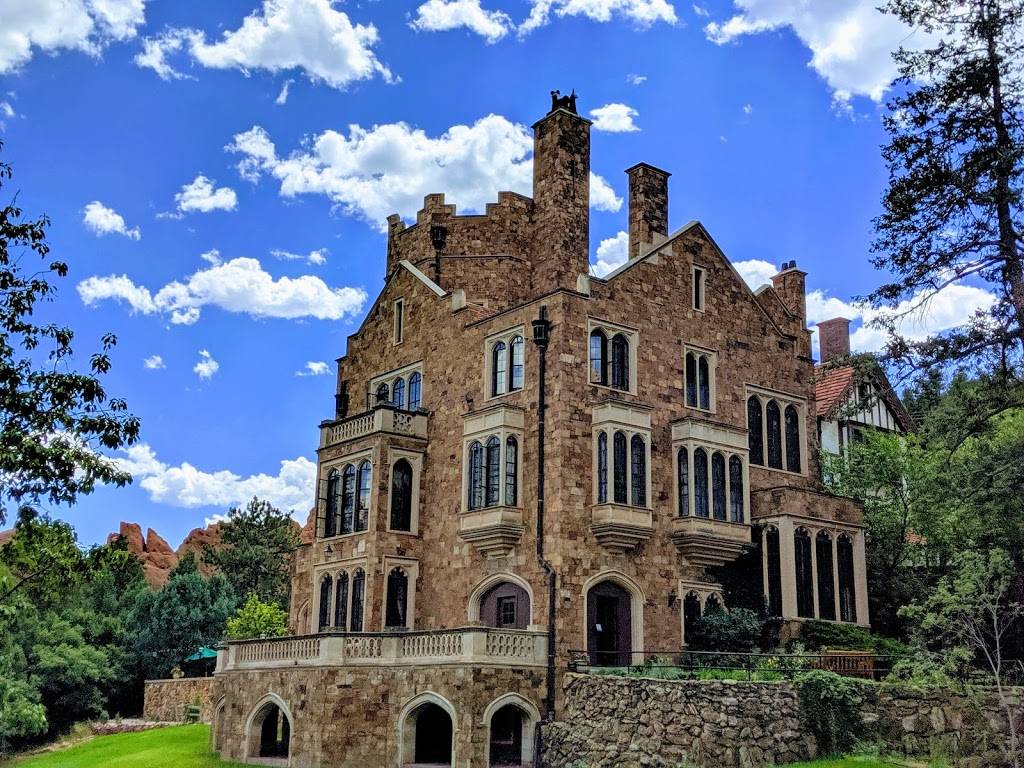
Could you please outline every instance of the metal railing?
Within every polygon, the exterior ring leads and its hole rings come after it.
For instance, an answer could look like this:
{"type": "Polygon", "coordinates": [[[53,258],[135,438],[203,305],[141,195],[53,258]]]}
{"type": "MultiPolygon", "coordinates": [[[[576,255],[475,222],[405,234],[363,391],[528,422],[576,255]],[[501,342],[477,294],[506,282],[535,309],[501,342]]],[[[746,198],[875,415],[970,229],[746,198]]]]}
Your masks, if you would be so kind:
{"type": "Polygon", "coordinates": [[[647,675],[679,679],[740,679],[765,681],[788,679],[800,673],[815,670],[827,670],[845,676],[879,680],[890,673],[898,656],[876,654],[869,651],[831,651],[815,654],[756,653],[693,651],[594,652],[577,650],[570,652],[569,671],[643,676],[647,675]]]}

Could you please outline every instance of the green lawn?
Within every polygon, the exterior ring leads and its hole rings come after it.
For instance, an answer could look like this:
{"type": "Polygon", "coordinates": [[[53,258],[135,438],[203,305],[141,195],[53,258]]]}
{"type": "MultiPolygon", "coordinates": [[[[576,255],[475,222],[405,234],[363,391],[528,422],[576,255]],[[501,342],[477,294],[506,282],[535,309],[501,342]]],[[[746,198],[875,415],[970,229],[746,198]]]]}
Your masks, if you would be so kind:
{"type": "Polygon", "coordinates": [[[888,759],[873,757],[849,757],[838,759],[826,759],[808,763],[790,764],[785,768],[929,768],[927,763],[900,760],[896,758],[888,759]]]}
{"type": "Polygon", "coordinates": [[[219,760],[209,752],[209,725],[196,724],[157,729],[135,733],[128,733],[94,738],[64,750],[47,752],[2,763],[3,768],[113,768],[230,768],[241,764],[219,760]]]}

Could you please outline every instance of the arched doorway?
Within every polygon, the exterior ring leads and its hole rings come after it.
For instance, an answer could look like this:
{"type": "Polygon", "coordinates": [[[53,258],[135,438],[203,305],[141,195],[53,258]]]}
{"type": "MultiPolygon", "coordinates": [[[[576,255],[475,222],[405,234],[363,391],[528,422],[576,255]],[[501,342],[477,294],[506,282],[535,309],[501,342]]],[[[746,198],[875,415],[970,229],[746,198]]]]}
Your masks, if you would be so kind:
{"type": "Polygon", "coordinates": [[[289,761],[292,723],[284,704],[278,697],[272,695],[258,706],[249,720],[247,731],[247,759],[251,762],[269,765],[287,766],[289,761]]]}
{"type": "Polygon", "coordinates": [[[514,583],[505,581],[499,583],[487,590],[480,600],[479,619],[486,626],[509,629],[526,629],[529,623],[530,615],[530,600],[526,590],[514,583]]]}
{"type": "Polygon", "coordinates": [[[702,608],[699,595],[695,592],[691,591],[685,597],[683,603],[683,636],[684,644],[688,645],[692,643],[697,621],[702,617],[702,608]]]}
{"type": "Polygon", "coordinates": [[[625,666],[631,663],[633,649],[632,644],[632,624],[631,595],[625,588],[610,580],[606,580],[595,585],[587,592],[587,617],[588,653],[591,664],[597,666],[625,666]]]}
{"type": "Polygon", "coordinates": [[[528,720],[527,714],[516,704],[509,703],[503,706],[494,713],[490,722],[489,751],[489,766],[505,768],[523,766],[530,758],[524,755],[524,733],[528,720]]]}
{"type": "Polygon", "coordinates": [[[435,694],[425,694],[407,705],[401,720],[401,765],[406,766],[454,766],[454,725],[450,705],[435,694]]]}

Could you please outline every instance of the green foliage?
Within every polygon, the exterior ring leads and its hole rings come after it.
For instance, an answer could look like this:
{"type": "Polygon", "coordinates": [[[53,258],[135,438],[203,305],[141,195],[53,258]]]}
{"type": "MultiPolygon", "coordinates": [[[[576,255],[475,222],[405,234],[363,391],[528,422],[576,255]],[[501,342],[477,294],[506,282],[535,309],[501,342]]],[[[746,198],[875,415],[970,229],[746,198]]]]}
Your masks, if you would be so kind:
{"type": "Polygon", "coordinates": [[[763,636],[765,620],[758,612],[742,608],[735,608],[730,610],[709,610],[695,622],[693,630],[687,637],[688,645],[692,650],[705,651],[755,652],[763,636]]]}
{"type": "MultiPolygon", "coordinates": [[[[74,334],[70,327],[35,320],[45,304],[54,300],[57,289],[55,279],[67,277],[68,264],[51,258],[45,232],[50,223],[46,216],[27,221],[16,200],[0,208],[0,478],[0,524],[4,523],[8,504],[33,505],[43,502],[72,504],[80,494],[89,494],[97,483],[127,484],[132,478],[98,450],[114,450],[137,441],[140,421],[128,413],[124,400],[108,398],[100,379],[111,369],[110,351],[116,343],[116,337],[108,333],[101,338],[101,351],[90,356],[88,373],[72,371],[74,334]]],[[[0,190],[11,177],[11,166],[0,162],[0,190]]]]}
{"type": "Polygon", "coordinates": [[[863,728],[859,710],[862,699],[858,684],[850,679],[831,672],[816,670],[799,675],[797,684],[801,707],[801,715],[804,725],[816,738],[819,751],[822,755],[837,755],[850,751],[861,736],[863,728]]]}
{"type": "Polygon", "coordinates": [[[9,751],[13,742],[40,735],[46,732],[48,726],[45,708],[39,702],[39,694],[33,687],[23,680],[12,678],[4,667],[0,667],[0,756],[9,751]]]}
{"type": "Polygon", "coordinates": [[[203,554],[203,561],[214,566],[227,576],[237,595],[255,594],[263,601],[273,602],[282,608],[287,608],[290,596],[290,571],[292,557],[299,544],[299,530],[288,514],[274,508],[270,503],[254,498],[243,508],[231,508],[227,521],[221,524],[221,548],[215,549],[207,547],[203,554]]]}
{"type": "Polygon", "coordinates": [[[284,636],[287,632],[287,613],[275,604],[262,602],[256,594],[250,594],[246,602],[227,623],[227,634],[229,638],[237,640],[253,638],[284,636]]]}
{"type": "Polygon", "coordinates": [[[801,624],[799,641],[809,651],[817,651],[821,649],[854,650],[869,650],[884,655],[906,655],[909,650],[905,644],[891,638],[875,634],[863,627],[841,623],[818,621],[806,621],[801,624]]]}

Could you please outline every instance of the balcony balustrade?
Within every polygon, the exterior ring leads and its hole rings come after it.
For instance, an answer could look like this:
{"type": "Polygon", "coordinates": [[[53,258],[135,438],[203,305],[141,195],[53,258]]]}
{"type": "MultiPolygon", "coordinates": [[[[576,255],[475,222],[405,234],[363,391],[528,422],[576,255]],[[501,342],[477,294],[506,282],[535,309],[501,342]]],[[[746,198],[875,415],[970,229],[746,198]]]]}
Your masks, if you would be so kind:
{"type": "Polygon", "coordinates": [[[426,413],[418,411],[405,411],[389,405],[379,405],[369,411],[339,420],[321,422],[320,449],[361,438],[376,433],[387,433],[426,439],[428,418],[426,413]]]}

